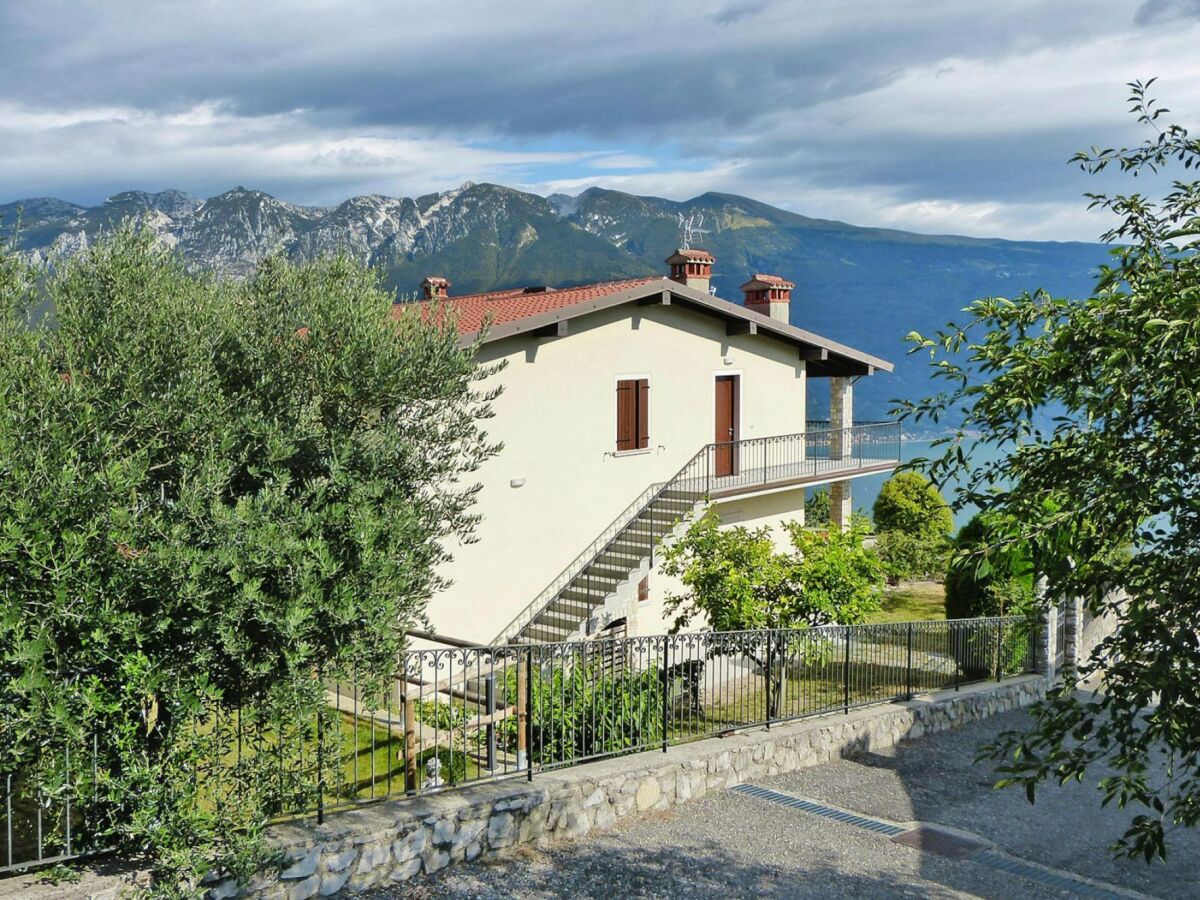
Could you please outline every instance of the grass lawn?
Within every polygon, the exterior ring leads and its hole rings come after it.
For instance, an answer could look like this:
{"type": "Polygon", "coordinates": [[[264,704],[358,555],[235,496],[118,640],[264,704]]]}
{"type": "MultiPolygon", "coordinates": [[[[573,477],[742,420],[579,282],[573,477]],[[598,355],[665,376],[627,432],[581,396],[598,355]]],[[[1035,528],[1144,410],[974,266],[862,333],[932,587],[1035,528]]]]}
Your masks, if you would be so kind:
{"type": "Polygon", "coordinates": [[[908,582],[887,590],[883,599],[881,609],[869,616],[866,621],[871,624],[916,621],[943,620],[945,618],[943,585],[935,582],[908,582]]]}

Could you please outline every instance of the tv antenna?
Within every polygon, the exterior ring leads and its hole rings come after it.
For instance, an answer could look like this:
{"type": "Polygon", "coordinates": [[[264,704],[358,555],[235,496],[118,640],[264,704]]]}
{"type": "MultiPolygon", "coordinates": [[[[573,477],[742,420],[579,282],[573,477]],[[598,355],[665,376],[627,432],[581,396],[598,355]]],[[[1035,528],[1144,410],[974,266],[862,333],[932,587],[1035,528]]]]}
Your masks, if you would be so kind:
{"type": "Polygon", "coordinates": [[[692,244],[703,237],[707,230],[703,228],[704,218],[703,212],[690,214],[685,217],[683,213],[677,213],[678,222],[681,234],[680,245],[680,250],[690,250],[692,244]]]}

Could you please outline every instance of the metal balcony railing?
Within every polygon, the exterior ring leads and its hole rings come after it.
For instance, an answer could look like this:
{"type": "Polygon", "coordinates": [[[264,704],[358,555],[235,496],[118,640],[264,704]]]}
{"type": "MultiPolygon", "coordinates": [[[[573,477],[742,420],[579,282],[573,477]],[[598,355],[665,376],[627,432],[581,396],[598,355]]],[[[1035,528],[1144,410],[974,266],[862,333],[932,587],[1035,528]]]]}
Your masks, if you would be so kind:
{"type": "Polygon", "coordinates": [[[810,422],[804,433],[711,444],[706,447],[707,459],[703,492],[712,497],[765,486],[783,485],[841,473],[852,474],[857,470],[900,460],[902,436],[899,422],[863,423],[845,428],[831,428],[828,422],[810,422]]]}

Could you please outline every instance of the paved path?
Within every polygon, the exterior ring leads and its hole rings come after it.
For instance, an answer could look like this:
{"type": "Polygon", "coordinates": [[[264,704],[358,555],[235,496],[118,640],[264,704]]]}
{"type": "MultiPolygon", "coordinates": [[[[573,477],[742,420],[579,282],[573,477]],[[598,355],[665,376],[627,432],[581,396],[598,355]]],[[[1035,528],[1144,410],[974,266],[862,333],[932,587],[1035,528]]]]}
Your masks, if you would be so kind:
{"type": "MultiPolygon", "coordinates": [[[[869,830],[733,791],[724,791],[667,813],[644,818],[578,843],[563,843],[543,851],[519,850],[501,860],[451,868],[436,876],[372,894],[375,900],[393,897],[585,897],[610,899],[620,897],[945,897],[1032,898],[1079,896],[1083,892],[1059,889],[970,860],[948,858],[907,848],[869,830]]],[[[995,791],[989,765],[972,763],[976,747],[1004,729],[1023,726],[1028,717],[1019,711],[903,746],[897,750],[838,762],[756,782],[760,786],[896,823],[933,822],[978,835],[1012,858],[1083,876],[1110,887],[1110,895],[1134,892],[1165,898],[1200,897],[1200,831],[1175,835],[1166,865],[1114,860],[1106,849],[1121,833],[1130,813],[1100,808],[1098,792],[1085,785],[1046,788],[1032,808],[1019,790],[995,791]]]]}

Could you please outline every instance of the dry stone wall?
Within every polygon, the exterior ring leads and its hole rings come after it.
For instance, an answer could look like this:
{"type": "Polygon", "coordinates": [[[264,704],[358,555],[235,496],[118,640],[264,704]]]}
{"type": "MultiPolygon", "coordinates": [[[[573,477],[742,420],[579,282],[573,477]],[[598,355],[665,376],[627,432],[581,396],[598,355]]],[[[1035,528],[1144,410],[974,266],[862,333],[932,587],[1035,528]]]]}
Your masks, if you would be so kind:
{"type": "Polygon", "coordinates": [[[300,900],[362,890],[508,851],[513,846],[581,838],[594,829],[606,829],[625,817],[672,807],[737,784],[814,765],[857,752],[884,748],[1029,704],[1045,694],[1045,678],[1026,676],[1002,682],[982,684],[906,702],[863,708],[669,748],[666,753],[646,752],[536,776],[533,781],[507,780],[381,803],[330,815],[324,824],[291,824],[274,827],[271,838],[288,858],[282,870],[265,873],[241,888],[227,881],[211,888],[211,898],[251,897],[266,900],[300,900]]]}

